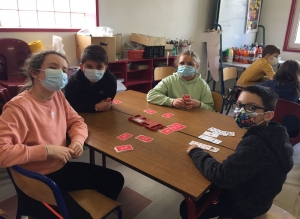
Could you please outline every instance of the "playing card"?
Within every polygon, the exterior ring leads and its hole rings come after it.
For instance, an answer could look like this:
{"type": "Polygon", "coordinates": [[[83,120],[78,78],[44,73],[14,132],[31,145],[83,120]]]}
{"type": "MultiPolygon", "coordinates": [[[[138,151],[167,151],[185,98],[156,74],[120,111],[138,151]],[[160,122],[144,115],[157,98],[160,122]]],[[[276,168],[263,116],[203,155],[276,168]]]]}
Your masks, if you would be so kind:
{"type": "Polygon", "coordinates": [[[216,139],[215,139],[211,142],[215,144],[219,144],[223,141],[216,139]]]}
{"type": "Polygon", "coordinates": [[[107,98],[106,101],[107,102],[111,102],[111,98],[107,98]]]}
{"type": "Polygon", "coordinates": [[[197,137],[203,140],[210,141],[214,140],[214,138],[212,137],[210,137],[206,135],[201,135],[197,137]]]}
{"type": "Polygon", "coordinates": [[[123,103],[119,100],[114,99],[113,102],[115,104],[120,104],[123,103]]]}
{"type": "Polygon", "coordinates": [[[185,99],[190,99],[191,98],[189,94],[184,94],[183,97],[185,99]]]}
{"type": "Polygon", "coordinates": [[[206,131],[202,134],[212,137],[216,138],[220,135],[219,134],[211,132],[206,131]]]}
{"type": "Polygon", "coordinates": [[[174,130],[169,128],[165,128],[159,131],[160,132],[164,134],[167,135],[173,132],[174,132],[174,130]]]}
{"type": "Polygon", "coordinates": [[[218,134],[222,131],[213,127],[209,128],[208,130],[214,133],[218,134]]]}
{"type": "Polygon", "coordinates": [[[174,131],[178,131],[186,127],[186,126],[179,123],[175,123],[168,126],[168,127],[174,130],[174,131]]]}
{"type": "Polygon", "coordinates": [[[135,138],[146,143],[148,143],[152,141],[153,139],[153,138],[145,136],[146,135],[140,135],[136,137],[135,138]]]}
{"type": "Polygon", "coordinates": [[[157,112],[151,109],[147,109],[143,111],[149,114],[155,114],[157,112]]]}
{"type": "Polygon", "coordinates": [[[167,118],[169,118],[173,116],[175,114],[171,113],[166,113],[162,115],[162,117],[167,118]]]}
{"type": "Polygon", "coordinates": [[[202,149],[206,150],[210,150],[212,147],[212,146],[204,144],[203,144],[199,147],[202,149]]]}
{"type": "Polygon", "coordinates": [[[221,131],[219,134],[219,135],[224,136],[228,136],[229,133],[225,131],[221,131]]]}
{"type": "Polygon", "coordinates": [[[133,134],[128,133],[124,133],[116,137],[119,139],[124,141],[125,140],[133,136],[131,135],[133,134]]]}
{"type": "Polygon", "coordinates": [[[210,149],[208,150],[215,153],[219,151],[219,148],[213,147],[210,149]]]}
{"type": "Polygon", "coordinates": [[[114,147],[114,150],[118,153],[122,152],[129,151],[133,150],[133,147],[130,145],[120,145],[122,146],[118,146],[114,147]]]}
{"type": "Polygon", "coordinates": [[[192,141],[188,144],[191,145],[195,144],[198,145],[198,142],[194,141],[192,141]]]}
{"type": "Polygon", "coordinates": [[[235,132],[228,132],[228,136],[235,136],[235,132]]]}
{"type": "Polygon", "coordinates": [[[139,123],[143,123],[144,121],[144,120],[140,118],[139,118],[132,119],[136,122],[139,123]]]}

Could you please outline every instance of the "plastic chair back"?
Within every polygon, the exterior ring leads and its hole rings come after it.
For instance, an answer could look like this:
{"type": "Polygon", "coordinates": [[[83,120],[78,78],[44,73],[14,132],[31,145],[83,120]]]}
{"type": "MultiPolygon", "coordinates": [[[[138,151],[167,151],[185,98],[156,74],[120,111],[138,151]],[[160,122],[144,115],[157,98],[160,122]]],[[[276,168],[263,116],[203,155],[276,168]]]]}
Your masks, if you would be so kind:
{"type": "Polygon", "coordinates": [[[168,76],[173,74],[175,70],[172,66],[167,66],[165,67],[156,67],[154,71],[154,81],[159,81],[168,76]]]}
{"type": "Polygon", "coordinates": [[[237,71],[235,67],[226,67],[228,68],[224,68],[223,71],[223,81],[226,81],[232,79],[237,79],[237,71]]]}
{"type": "MultiPolygon", "coordinates": [[[[271,120],[278,123],[279,123],[283,125],[283,121],[285,116],[287,115],[291,115],[296,116],[299,120],[300,122],[300,105],[293,102],[278,98],[275,110],[275,114],[273,119],[271,120]]],[[[300,142],[300,129],[297,136],[292,138],[290,136],[290,142],[293,146],[300,142]]]]}
{"type": "Polygon", "coordinates": [[[214,103],[214,109],[215,111],[221,113],[222,115],[224,102],[223,95],[220,93],[215,91],[211,91],[212,96],[214,103]]]}
{"type": "MultiPolygon", "coordinates": [[[[7,169],[11,179],[16,189],[17,193],[21,191],[30,197],[44,203],[57,206],[61,214],[64,219],[69,219],[69,214],[68,214],[64,200],[57,185],[49,178],[41,174],[32,172],[24,169],[18,166],[14,166],[7,169]]],[[[20,219],[22,214],[21,210],[22,206],[18,203],[17,218],[20,219]]]]}
{"type": "Polygon", "coordinates": [[[1,38],[0,41],[0,80],[12,80],[20,79],[24,80],[22,76],[18,73],[19,68],[22,66],[25,60],[31,52],[27,43],[23,41],[18,39],[8,38],[1,38]]]}

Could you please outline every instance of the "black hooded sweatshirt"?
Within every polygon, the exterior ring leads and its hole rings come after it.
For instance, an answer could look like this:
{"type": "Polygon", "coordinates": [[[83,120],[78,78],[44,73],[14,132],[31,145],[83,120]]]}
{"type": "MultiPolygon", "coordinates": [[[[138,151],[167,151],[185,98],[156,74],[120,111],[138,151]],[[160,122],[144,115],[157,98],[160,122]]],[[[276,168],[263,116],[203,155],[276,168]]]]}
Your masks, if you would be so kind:
{"type": "Polygon", "coordinates": [[[217,161],[209,154],[198,148],[191,150],[189,154],[196,166],[207,179],[217,186],[224,189],[223,194],[226,198],[231,206],[240,214],[242,219],[252,218],[264,214],[269,210],[276,195],[281,191],[283,183],[285,182],[287,174],[293,167],[293,149],[289,141],[289,137],[287,133],[286,128],[274,122],[270,122],[268,126],[258,126],[250,128],[245,134],[236,149],[236,151],[221,163],[217,161]]]}
{"type": "Polygon", "coordinates": [[[74,73],[70,77],[68,83],[65,88],[65,94],[66,98],[75,111],[80,112],[95,112],[95,104],[96,104],[105,99],[110,98],[113,100],[116,94],[117,87],[117,83],[115,75],[113,74],[107,69],[102,79],[101,79],[92,86],[90,82],[85,76],[81,69],[79,69],[74,73]]]}

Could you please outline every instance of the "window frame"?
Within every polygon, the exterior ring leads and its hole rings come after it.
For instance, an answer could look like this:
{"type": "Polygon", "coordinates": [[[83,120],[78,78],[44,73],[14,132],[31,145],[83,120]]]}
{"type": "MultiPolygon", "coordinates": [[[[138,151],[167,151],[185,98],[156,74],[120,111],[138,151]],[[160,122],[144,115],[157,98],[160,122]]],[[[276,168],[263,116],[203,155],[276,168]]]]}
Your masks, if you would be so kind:
{"type": "Polygon", "coordinates": [[[300,43],[297,47],[292,45],[296,45],[294,44],[296,43],[290,42],[292,35],[292,33],[295,33],[297,26],[299,29],[298,25],[294,24],[294,19],[296,19],[295,14],[297,11],[298,8],[298,15],[300,15],[300,0],[292,0],[288,22],[286,32],[283,48],[283,51],[290,52],[295,52],[300,53],[300,43]]]}
{"type": "MultiPolygon", "coordinates": [[[[5,28],[7,27],[1,28],[0,26],[0,32],[77,32],[81,29],[75,28],[13,28],[5,28]]],[[[99,27],[99,0],[95,0],[96,18],[95,16],[96,22],[96,26],[99,27]]]]}

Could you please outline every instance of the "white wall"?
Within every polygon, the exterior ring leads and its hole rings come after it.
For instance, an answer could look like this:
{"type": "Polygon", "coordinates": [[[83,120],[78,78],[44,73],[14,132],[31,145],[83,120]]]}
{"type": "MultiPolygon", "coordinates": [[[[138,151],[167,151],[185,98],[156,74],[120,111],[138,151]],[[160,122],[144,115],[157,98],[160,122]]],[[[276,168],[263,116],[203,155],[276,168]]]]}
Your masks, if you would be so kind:
{"type": "MultiPolygon", "coordinates": [[[[300,53],[290,52],[284,52],[282,51],[285,38],[286,30],[289,17],[292,0],[263,0],[262,11],[260,19],[260,24],[265,26],[266,32],[265,40],[267,45],[269,44],[273,44],[277,46],[281,49],[281,56],[283,60],[293,59],[300,60],[300,53]]],[[[258,41],[262,43],[261,29],[260,27],[259,30],[258,41]]]]}
{"type": "MultiPolygon", "coordinates": [[[[204,30],[211,26],[214,13],[212,5],[214,1],[208,0],[189,0],[185,1],[179,0],[170,0],[166,1],[156,0],[128,0],[124,1],[114,0],[99,0],[100,26],[108,26],[114,29],[114,33],[122,33],[124,42],[130,41],[130,34],[133,32],[156,36],[175,38],[185,38],[194,41],[192,47],[202,58],[204,55],[200,35],[204,30]]],[[[57,35],[62,37],[65,50],[71,65],[69,66],[78,65],[78,61],[76,58],[76,51],[74,33],[66,32],[57,33],[45,32],[25,33],[27,32],[6,32],[0,34],[0,38],[15,38],[23,40],[28,43],[37,40],[41,40],[46,48],[50,50],[52,43],[52,34],[57,35]]]]}

